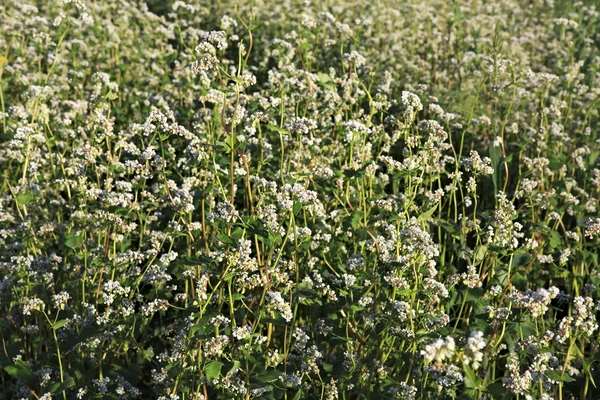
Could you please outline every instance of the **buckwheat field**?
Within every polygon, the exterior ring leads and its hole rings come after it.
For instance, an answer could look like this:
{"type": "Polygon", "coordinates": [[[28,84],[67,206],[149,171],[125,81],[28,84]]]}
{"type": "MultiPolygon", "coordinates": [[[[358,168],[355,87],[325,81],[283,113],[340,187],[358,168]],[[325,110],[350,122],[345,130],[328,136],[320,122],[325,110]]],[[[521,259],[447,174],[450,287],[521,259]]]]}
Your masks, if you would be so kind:
{"type": "Polygon", "coordinates": [[[598,318],[600,274],[600,10],[595,0],[432,0],[316,1],[2,0],[0,12],[0,399],[120,399],[200,400],[223,399],[449,399],[600,400],[600,359],[598,318]]]}

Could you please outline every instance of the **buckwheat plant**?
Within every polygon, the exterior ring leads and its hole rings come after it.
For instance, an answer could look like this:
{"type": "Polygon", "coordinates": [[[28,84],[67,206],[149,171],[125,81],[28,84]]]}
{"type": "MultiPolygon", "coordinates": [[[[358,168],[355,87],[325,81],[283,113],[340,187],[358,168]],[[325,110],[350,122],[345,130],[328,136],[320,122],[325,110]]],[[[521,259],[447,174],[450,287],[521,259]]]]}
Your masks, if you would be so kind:
{"type": "Polygon", "coordinates": [[[331,1],[72,0],[4,0],[0,12],[0,390],[5,399],[329,399],[600,399],[598,333],[600,221],[600,10],[595,0],[519,0],[331,1]]]}

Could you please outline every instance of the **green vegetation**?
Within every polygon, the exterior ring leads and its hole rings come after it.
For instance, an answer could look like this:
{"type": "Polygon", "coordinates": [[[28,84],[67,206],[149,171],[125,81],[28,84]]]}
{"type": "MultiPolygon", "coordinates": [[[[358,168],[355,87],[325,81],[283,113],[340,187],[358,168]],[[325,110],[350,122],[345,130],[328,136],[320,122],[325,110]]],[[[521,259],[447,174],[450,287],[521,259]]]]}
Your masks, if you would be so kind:
{"type": "Polygon", "coordinates": [[[173,1],[5,0],[0,12],[0,391],[6,399],[345,399],[600,399],[598,328],[600,221],[600,14],[593,1],[512,0],[342,1],[173,1]]]}

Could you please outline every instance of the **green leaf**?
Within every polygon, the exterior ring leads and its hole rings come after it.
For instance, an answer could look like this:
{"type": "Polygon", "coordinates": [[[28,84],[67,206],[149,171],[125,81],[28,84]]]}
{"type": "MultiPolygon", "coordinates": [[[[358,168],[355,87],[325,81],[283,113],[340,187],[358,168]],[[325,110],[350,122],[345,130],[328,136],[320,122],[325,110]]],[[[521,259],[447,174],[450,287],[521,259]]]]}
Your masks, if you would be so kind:
{"type": "Polygon", "coordinates": [[[551,379],[557,382],[572,382],[576,380],[565,373],[564,376],[562,372],[563,371],[553,370],[548,370],[550,371],[546,371],[546,376],[551,379]]]}
{"type": "Polygon", "coordinates": [[[518,289],[522,291],[527,289],[528,284],[528,280],[526,276],[523,275],[518,272],[517,272],[513,274],[512,279],[511,279],[514,286],[518,289]]]}
{"type": "Polygon", "coordinates": [[[550,236],[550,240],[549,243],[552,248],[558,248],[561,244],[561,238],[560,234],[556,231],[552,231],[550,236]]]}
{"type": "Polygon", "coordinates": [[[233,245],[234,243],[234,241],[227,235],[223,233],[219,233],[217,236],[219,240],[220,241],[225,244],[233,245]]]}
{"type": "Polygon", "coordinates": [[[16,198],[17,203],[20,205],[25,205],[31,202],[32,199],[33,201],[34,196],[32,192],[31,191],[27,191],[18,195],[16,198]]]}
{"type": "Polygon", "coordinates": [[[236,245],[242,237],[243,233],[244,233],[242,229],[239,227],[238,227],[232,232],[231,237],[232,240],[236,245]]]}
{"type": "Polygon", "coordinates": [[[312,43],[308,41],[304,42],[305,43],[300,44],[300,49],[303,53],[304,52],[309,49],[312,45],[312,43]]]}
{"type": "Polygon", "coordinates": [[[232,300],[235,301],[244,299],[247,296],[244,296],[244,295],[240,293],[237,293],[232,295],[232,300]]]}
{"type": "Polygon", "coordinates": [[[25,382],[30,382],[35,381],[35,376],[29,366],[25,361],[21,360],[17,360],[13,365],[8,365],[3,368],[8,374],[14,378],[19,379],[25,382]]]}
{"type": "Polygon", "coordinates": [[[355,232],[355,237],[360,240],[368,240],[370,236],[368,235],[367,230],[363,229],[356,229],[355,232]]]}
{"type": "Polygon", "coordinates": [[[332,79],[328,74],[321,72],[320,72],[316,75],[318,75],[320,83],[327,89],[331,90],[335,90],[336,86],[332,79]]]}
{"type": "Polygon", "coordinates": [[[50,386],[50,392],[53,393],[59,393],[71,387],[75,386],[76,383],[73,377],[68,377],[63,383],[57,382],[50,386]]]}
{"type": "Polygon", "coordinates": [[[56,330],[57,330],[63,326],[68,322],[68,319],[61,319],[63,320],[56,321],[52,326],[53,329],[56,330]]]}
{"type": "Polygon", "coordinates": [[[589,360],[584,360],[583,363],[583,369],[585,374],[590,380],[595,388],[597,387],[593,378],[591,366],[595,360],[590,362],[589,360]]]}
{"type": "Polygon", "coordinates": [[[485,245],[479,245],[481,246],[477,246],[475,251],[474,258],[474,263],[477,263],[483,261],[485,257],[487,250],[487,246],[485,245]]]}
{"type": "Polygon", "coordinates": [[[506,393],[506,388],[504,388],[503,384],[499,382],[498,382],[490,384],[486,388],[488,393],[489,393],[495,398],[502,398],[506,393]]]}
{"type": "Polygon", "coordinates": [[[256,378],[257,382],[264,383],[268,383],[278,381],[281,374],[282,373],[276,370],[268,370],[264,372],[261,372],[256,378]]]}
{"type": "Polygon", "coordinates": [[[363,216],[363,212],[359,210],[357,210],[352,213],[352,215],[351,224],[353,228],[357,228],[359,225],[363,216]]]}
{"type": "Polygon", "coordinates": [[[209,381],[211,381],[217,378],[221,375],[221,369],[224,364],[224,363],[217,361],[209,361],[205,366],[203,370],[204,373],[209,381]]]}
{"type": "Polygon", "coordinates": [[[237,274],[234,272],[230,272],[232,273],[229,273],[224,276],[223,276],[222,280],[225,282],[231,281],[235,276],[237,274]]]}
{"type": "Polygon", "coordinates": [[[266,126],[269,130],[274,131],[280,134],[285,134],[290,133],[285,129],[281,128],[275,125],[270,124],[266,126]]]}
{"type": "Polygon", "coordinates": [[[558,170],[563,167],[564,163],[564,161],[559,158],[553,157],[551,157],[549,161],[549,168],[553,171],[558,170]]]}
{"type": "Polygon", "coordinates": [[[527,253],[521,253],[517,254],[514,254],[512,258],[511,264],[511,268],[514,269],[521,266],[527,265],[532,259],[533,258],[531,254],[527,253]]]}
{"type": "Polygon", "coordinates": [[[255,235],[260,239],[268,238],[268,232],[266,229],[258,227],[251,226],[248,228],[248,232],[255,235]]]}
{"type": "Polygon", "coordinates": [[[302,207],[302,203],[300,202],[295,202],[293,206],[293,210],[292,210],[294,215],[295,215],[299,212],[302,207]]]}
{"type": "Polygon", "coordinates": [[[319,78],[320,82],[324,84],[329,82],[333,82],[333,81],[329,75],[325,73],[321,72],[318,72],[317,74],[319,78]]]}
{"type": "Polygon", "coordinates": [[[217,143],[217,145],[223,149],[224,153],[229,154],[235,149],[235,140],[234,138],[234,143],[232,147],[231,141],[229,138],[228,140],[222,141],[217,143]]]}
{"type": "Polygon", "coordinates": [[[455,233],[459,232],[459,227],[458,229],[457,224],[452,223],[448,221],[442,221],[444,220],[440,221],[440,226],[447,232],[452,234],[455,233]]]}
{"type": "Polygon", "coordinates": [[[491,145],[489,149],[490,151],[490,158],[492,162],[492,166],[494,171],[492,174],[492,178],[494,186],[495,192],[496,194],[498,191],[498,184],[500,177],[500,167],[499,169],[500,161],[502,156],[500,147],[491,145]]]}
{"type": "Polygon", "coordinates": [[[201,325],[195,325],[191,327],[190,328],[188,332],[188,338],[192,338],[197,331],[203,328],[201,325]]]}
{"type": "Polygon", "coordinates": [[[469,365],[465,364],[464,363],[464,368],[466,377],[465,386],[469,388],[479,388],[481,384],[481,378],[475,374],[473,370],[469,365]]]}
{"type": "Polygon", "coordinates": [[[83,237],[72,233],[65,236],[65,245],[70,248],[73,249],[75,248],[84,241],[83,237]]]}
{"type": "Polygon", "coordinates": [[[237,371],[241,365],[241,362],[237,360],[235,360],[232,367],[231,368],[227,373],[226,376],[229,376],[237,371]]]}
{"type": "Polygon", "coordinates": [[[359,210],[355,210],[351,215],[346,217],[343,222],[343,228],[346,230],[353,228],[355,229],[359,227],[361,220],[363,216],[363,212],[359,210]]]}
{"type": "Polygon", "coordinates": [[[485,293],[484,289],[479,287],[480,288],[476,288],[468,289],[466,300],[468,302],[481,302],[485,293]]]}
{"type": "Polygon", "coordinates": [[[216,127],[222,127],[221,122],[221,113],[220,109],[216,106],[212,109],[211,114],[211,120],[212,124],[216,127]]]}
{"type": "Polygon", "coordinates": [[[423,213],[418,217],[418,221],[423,222],[425,222],[431,218],[431,217],[438,207],[437,205],[427,211],[423,213]]]}
{"type": "Polygon", "coordinates": [[[347,169],[343,171],[344,176],[345,176],[349,178],[353,178],[360,177],[361,175],[361,170],[349,169],[347,169]]]}

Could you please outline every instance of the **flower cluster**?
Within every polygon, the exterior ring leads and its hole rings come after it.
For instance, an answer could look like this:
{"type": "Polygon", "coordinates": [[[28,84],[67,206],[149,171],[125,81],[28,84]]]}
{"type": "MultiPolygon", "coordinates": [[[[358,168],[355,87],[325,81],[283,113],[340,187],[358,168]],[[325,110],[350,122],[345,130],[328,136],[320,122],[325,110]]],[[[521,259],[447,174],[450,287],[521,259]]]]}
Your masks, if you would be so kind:
{"type": "Polygon", "coordinates": [[[0,357],[3,399],[63,398],[254,399],[353,399],[390,397],[398,399],[599,398],[597,360],[600,215],[600,155],[598,148],[600,89],[600,11],[594,1],[448,1],[444,0],[353,2],[345,0],[268,2],[4,0],[0,9],[0,357]]]}

